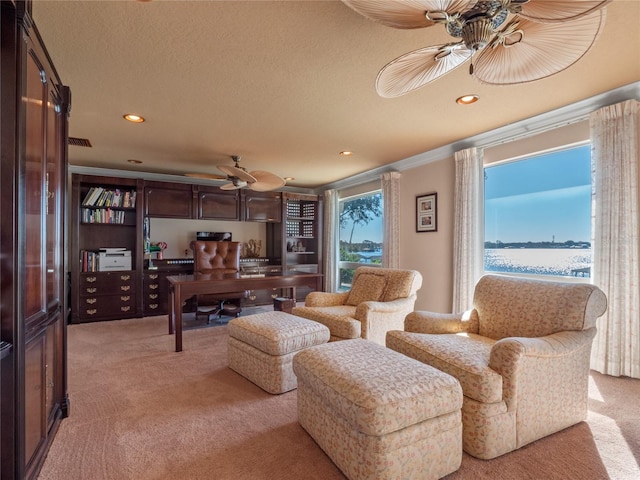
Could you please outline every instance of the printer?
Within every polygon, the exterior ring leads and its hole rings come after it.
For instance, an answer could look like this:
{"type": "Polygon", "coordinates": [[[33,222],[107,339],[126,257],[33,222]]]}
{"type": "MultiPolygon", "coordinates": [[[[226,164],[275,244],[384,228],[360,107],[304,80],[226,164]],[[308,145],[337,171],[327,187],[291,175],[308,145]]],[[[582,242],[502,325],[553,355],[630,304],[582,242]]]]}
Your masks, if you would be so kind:
{"type": "Polygon", "coordinates": [[[98,270],[102,272],[115,271],[131,270],[132,263],[131,260],[131,252],[132,251],[118,248],[105,248],[99,250],[98,266],[98,270]]]}

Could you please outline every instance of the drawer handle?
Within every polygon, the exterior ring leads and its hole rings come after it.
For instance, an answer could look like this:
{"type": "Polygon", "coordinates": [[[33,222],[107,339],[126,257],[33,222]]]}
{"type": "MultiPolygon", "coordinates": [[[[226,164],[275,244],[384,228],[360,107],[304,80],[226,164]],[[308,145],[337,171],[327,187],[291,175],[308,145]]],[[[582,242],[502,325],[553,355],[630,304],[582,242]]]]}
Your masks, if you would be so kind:
{"type": "Polygon", "coordinates": [[[86,277],[86,281],[90,283],[92,283],[96,281],[97,279],[97,277],[93,276],[91,277],[86,277]]]}
{"type": "Polygon", "coordinates": [[[149,294],[149,298],[152,299],[156,299],[158,298],[158,294],[149,294]]]}
{"type": "Polygon", "coordinates": [[[130,306],[121,306],[120,309],[121,311],[126,312],[130,310],[130,306]]]}
{"type": "Polygon", "coordinates": [[[157,274],[150,274],[149,277],[151,279],[156,279],[160,276],[157,274]]]}
{"type": "Polygon", "coordinates": [[[98,301],[97,300],[96,298],[87,298],[86,301],[86,303],[90,304],[94,304],[98,301]]]}
{"type": "Polygon", "coordinates": [[[131,297],[129,296],[121,296],[121,301],[129,301],[131,297]]]}
{"type": "Polygon", "coordinates": [[[125,281],[130,279],[131,278],[130,275],[121,275],[120,278],[121,280],[125,281]]]}
{"type": "Polygon", "coordinates": [[[158,304],[149,304],[149,308],[152,309],[156,309],[158,306],[158,304]]]}
{"type": "Polygon", "coordinates": [[[123,291],[129,291],[131,287],[128,285],[124,286],[122,286],[119,288],[123,291]]]}
{"type": "Polygon", "coordinates": [[[95,293],[97,290],[97,288],[93,287],[87,287],[86,289],[87,293],[95,293]]]}
{"type": "Polygon", "coordinates": [[[150,290],[151,289],[155,289],[154,290],[158,288],[160,286],[157,284],[153,284],[149,285],[150,290]]]}
{"type": "Polygon", "coordinates": [[[95,309],[88,309],[87,311],[86,309],[86,314],[91,315],[93,315],[97,313],[97,310],[95,309]]]}

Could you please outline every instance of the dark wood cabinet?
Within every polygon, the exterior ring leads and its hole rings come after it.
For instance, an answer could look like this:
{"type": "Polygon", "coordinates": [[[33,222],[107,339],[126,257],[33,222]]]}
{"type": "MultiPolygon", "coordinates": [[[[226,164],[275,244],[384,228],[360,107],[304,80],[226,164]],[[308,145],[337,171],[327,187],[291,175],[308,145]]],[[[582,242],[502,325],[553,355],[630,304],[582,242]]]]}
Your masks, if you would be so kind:
{"type": "Polygon", "coordinates": [[[261,222],[280,223],[282,220],[282,192],[260,192],[248,190],[243,190],[243,196],[242,200],[243,206],[243,220],[248,221],[261,222]]]}
{"type": "Polygon", "coordinates": [[[206,185],[150,181],[145,181],[144,191],[145,203],[145,216],[163,218],[174,218],[235,221],[240,220],[256,222],[274,222],[278,223],[282,221],[282,198],[280,192],[257,192],[249,190],[235,190],[225,191],[214,185],[206,185]]]}
{"type": "MultiPolygon", "coordinates": [[[[144,269],[143,288],[143,307],[145,316],[163,315],[168,313],[169,287],[167,277],[172,275],[189,274],[193,274],[193,259],[168,259],[166,260],[154,260],[154,269],[144,269]]],[[[196,308],[193,300],[189,299],[183,307],[183,311],[192,311],[196,308]]]]}
{"type": "Polygon", "coordinates": [[[78,323],[114,319],[122,319],[143,316],[141,296],[143,255],[142,212],[140,193],[143,189],[143,180],[84,175],[73,175],[71,200],[72,222],[71,249],[72,253],[71,278],[71,323],[78,323]]]}
{"type": "Polygon", "coordinates": [[[102,272],[80,273],[79,286],[79,294],[77,298],[77,322],[88,322],[109,319],[122,319],[140,316],[137,307],[137,276],[135,271],[119,271],[117,272],[102,272]]]}
{"type": "MultiPolygon", "coordinates": [[[[283,220],[280,224],[269,225],[267,231],[267,252],[270,257],[281,257],[283,272],[321,273],[322,251],[321,219],[322,215],[322,203],[316,195],[283,192],[282,208],[281,208],[283,220]]],[[[303,301],[310,289],[300,288],[296,291],[297,301],[303,301]]]]}
{"type": "Polygon", "coordinates": [[[238,190],[225,191],[216,186],[196,186],[197,192],[196,218],[200,219],[215,220],[240,220],[240,194],[238,190]]]}
{"type": "Polygon", "coordinates": [[[0,201],[2,212],[0,231],[0,269],[1,289],[0,342],[4,347],[0,362],[0,460],[0,478],[5,479],[36,478],[60,422],[69,412],[66,379],[66,344],[65,243],[66,165],[70,92],[61,82],[30,16],[31,2],[0,2],[0,69],[2,73],[0,87],[0,201]]]}
{"type": "Polygon", "coordinates": [[[168,284],[166,278],[168,274],[164,272],[152,271],[146,271],[144,275],[143,284],[143,298],[144,312],[145,316],[151,316],[164,314],[168,314],[168,284]]]}
{"type": "Polygon", "coordinates": [[[187,219],[194,218],[193,211],[193,196],[192,185],[176,183],[145,181],[144,192],[145,216],[165,218],[180,218],[187,219]]]}

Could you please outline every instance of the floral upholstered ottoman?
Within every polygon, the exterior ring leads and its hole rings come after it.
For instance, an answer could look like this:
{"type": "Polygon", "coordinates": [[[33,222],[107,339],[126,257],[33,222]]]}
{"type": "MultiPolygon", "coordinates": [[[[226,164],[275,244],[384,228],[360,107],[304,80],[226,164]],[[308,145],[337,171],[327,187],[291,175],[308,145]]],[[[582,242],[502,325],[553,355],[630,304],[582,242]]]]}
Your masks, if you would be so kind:
{"type": "Polygon", "coordinates": [[[293,368],[298,380],[298,415],[300,424],[350,480],[375,479],[433,479],[442,477],[458,469],[462,459],[462,425],[461,421],[462,389],[455,378],[434,368],[372,342],[361,339],[354,339],[320,345],[301,352],[294,357],[293,368]]]}
{"type": "Polygon", "coordinates": [[[228,348],[228,361],[229,367],[271,394],[279,394],[295,389],[297,385],[296,378],[292,370],[292,359],[295,354],[308,347],[328,342],[330,334],[328,328],[322,324],[291,315],[281,311],[272,311],[233,319],[228,324],[229,331],[228,348]]]}

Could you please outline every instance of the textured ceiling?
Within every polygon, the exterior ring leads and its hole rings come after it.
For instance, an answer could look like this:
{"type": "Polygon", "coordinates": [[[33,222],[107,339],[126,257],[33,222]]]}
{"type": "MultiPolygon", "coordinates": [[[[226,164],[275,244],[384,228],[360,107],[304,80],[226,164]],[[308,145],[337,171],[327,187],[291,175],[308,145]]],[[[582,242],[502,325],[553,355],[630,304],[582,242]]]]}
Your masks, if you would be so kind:
{"type": "Polygon", "coordinates": [[[69,162],[73,165],[180,175],[186,172],[220,173],[214,165],[231,162],[229,155],[242,155],[242,164],[250,170],[269,170],[281,176],[295,177],[290,186],[317,187],[389,164],[640,80],[640,0],[616,0],[607,7],[607,22],[595,46],[576,65],[550,78],[519,86],[490,87],[475,82],[464,66],[417,91],[395,99],[380,98],[373,85],[379,69],[399,55],[418,48],[451,41],[440,26],[414,30],[397,30],[369,21],[338,1],[83,1],[34,1],[33,16],[61,78],[72,90],[70,136],[90,139],[93,148],[69,146],[69,162]],[[453,101],[465,93],[478,93],[482,100],[464,108],[453,101]],[[130,124],[121,118],[126,113],[138,113],[148,120],[142,124],[130,124]],[[339,157],[340,150],[354,150],[353,157],[339,157]],[[138,166],[128,163],[129,158],[144,162],[138,166]]]}

